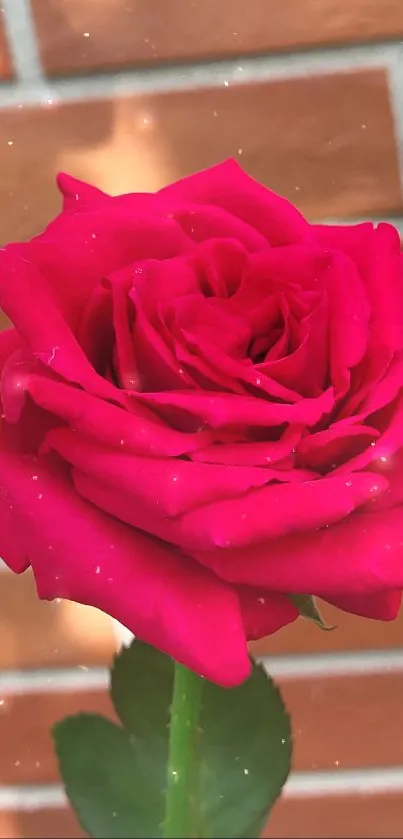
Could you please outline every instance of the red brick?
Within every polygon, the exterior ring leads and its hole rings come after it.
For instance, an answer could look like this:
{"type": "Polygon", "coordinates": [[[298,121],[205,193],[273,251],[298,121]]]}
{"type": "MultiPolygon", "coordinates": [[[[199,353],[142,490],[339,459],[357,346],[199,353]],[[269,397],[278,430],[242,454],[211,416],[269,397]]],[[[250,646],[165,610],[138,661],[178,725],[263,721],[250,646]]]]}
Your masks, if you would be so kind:
{"type": "Polygon", "coordinates": [[[403,795],[399,793],[386,793],[384,794],[342,795],[293,798],[284,797],[276,804],[264,834],[265,839],[328,839],[383,839],[387,836],[391,839],[403,839],[403,795]]]}
{"type": "Polygon", "coordinates": [[[3,695],[0,711],[2,738],[2,748],[0,754],[0,784],[23,784],[27,783],[40,784],[60,781],[50,730],[53,724],[68,715],[83,712],[93,712],[113,716],[113,711],[108,695],[103,691],[73,691],[65,693],[32,693],[3,695]]]}
{"type": "Polygon", "coordinates": [[[302,618],[273,635],[251,644],[252,652],[256,655],[282,655],[314,652],[323,653],[373,649],[380,650],[390,648],[400,648],[402,643],[403,625],[403,610],[395,621],[388,622],[376,621],[362,618],[341,611],[324,603],[318,602],[322,614],[328,625],[336,628],[331,631],[324,631],[312,622],[302,618]]]}
{"type": "MultiPolygon", "coordinates": [[[[401,699],[403,688],[403,673],[385,675],[278,680],[288,710],[291,715],[294,745],[293,768],[302,771],[325,770],[337,772],[346,769],[366,767],[384,767],[403,764],[403,743],[395,733],[403,728],[403,709],[401,699]]],[[[67,715],[88,711],[113,716],[113,710],[105,692],[93,691],[31,693],[3,695],[0,711],[2,723],[2,747],[0,755],[0,784],[50,783],[58,781],[58,771],[49,732],[53,724],[67,715]]]]}
{"type": "Polygon", "coordinates": [[[403,705],[401,699],[403,688],[403,673],[387,673],[380,675],[352,675],[284,680],[278,680],[285,703],[291,715],[294,744],[293,767],[302,771],[329,770],[336,773],[341,770],[365,767],[384,767],[403,764],[403,741],[396,734],[403,726],[403,705]]]}
{"type": "Polygon", "coordinates": [[[50,808],[30,811],[20,810],[0,811],[0,839],[39,839],[67,839],[84,839],[88,836],[79,825],[71,809],[65,808],[50,808]]]}
{"type": "MultiPolygon", "coordinates": [[[[384,839],[387,835],[391,839],[403,839],[403,796],[397,792],[373,795],[344,795],[296,798],[285,797],[276,804],[267,827],[262,835],[267,839],[340,839],[384,839]]],[[[71,810],[66,808],[57,808],[32,811],[0,811],[0,838],[5,839],[65,839],[83,839],[86,835],[79,826],[71,810]]]]}
{"type": "Polygon", "coordinates": [[[39,667],[85,666],[109,664],[115,649],[115,643],[111,620],[98,610],[65,601],[39,601],[32,576],[29,571],[20,576],[5,572],[0,574],[0,670],[39,667]]]}
{"type": "Polygon", "coordinates": [[[403,33],[403,13],[401,0],[330,0],[283,0],[279,3],[255,0],[246,3],[242,0],[172,0],[121,0],[32,0],[44,63],[49,73],[63,74],[88,70],[166,61],[240,55],[328,44],[339,44],[401,37],[403,33]]]}
{"type": "Polygon", "coordinates": [[[2,18],[2,12],[0,8],[0,80],[8,80],[12,78],[13,72],[12,64],[8,47],[6,35],[2,18]]]}
{"type": "Polygon", "coordinates": [[[177,178],[231,156],[236,157],[250,174],[297,203],[310,218],[340,215],[386,214],[400,211],[402,206],[392,117],[390,111],[386,76],[381,69],[261,83],[134,96],[113,101],[94,101],[2,111],[0,123],[0,166],[2,173],[0,192],[0,224],[3,241],[27,237],[39,231],[61,205],[54,183],[56,171],[64,169],[113,193],[134,190],[153,190],[177,178]]]}

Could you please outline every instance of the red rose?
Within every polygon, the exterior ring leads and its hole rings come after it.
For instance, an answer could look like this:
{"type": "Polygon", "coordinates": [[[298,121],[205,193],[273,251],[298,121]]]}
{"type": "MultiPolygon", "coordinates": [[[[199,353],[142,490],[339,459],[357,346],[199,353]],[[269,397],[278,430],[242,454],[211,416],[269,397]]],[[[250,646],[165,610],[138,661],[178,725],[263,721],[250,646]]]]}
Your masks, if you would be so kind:
{"type": "Polygon", "coordinates": [[[0,255],[0,303],[16,327],[0,335],[3,416],[1,441],[0,552],[16,572],[32,566],[41,598],[63,597],[98,606],[141,637],[211,679],[227,686],[241,682],[248,674],[247,640],[270,634],[298,616],[289,594],[316,594],[351,612],[385,620],[397,616],[403,583],[403,288],[399,237],[391,225],[311,226],[292,205],[247,177],[233,161],[178,182],[155,195],[135,194],[112,198],[66,176],[59,177],[65,208],[41,235],[26,244],[10,244],[0,255]]]}

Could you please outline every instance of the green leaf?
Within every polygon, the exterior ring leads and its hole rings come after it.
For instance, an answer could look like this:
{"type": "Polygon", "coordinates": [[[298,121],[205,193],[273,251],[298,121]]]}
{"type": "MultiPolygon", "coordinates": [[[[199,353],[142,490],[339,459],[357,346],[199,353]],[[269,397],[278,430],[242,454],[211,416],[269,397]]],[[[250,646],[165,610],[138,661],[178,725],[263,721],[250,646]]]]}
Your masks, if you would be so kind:
{"type": "Polygon", "coordinates": [[[310,595],[288,595],[298,609],[301,616],[314,622],[324,631],[330,631],[336,628],[335,626],[329,626],[324,620],[317,605],[315,596],[310,595]]]}
{"type": "MultiPolygon", "coordinates": [[[[120,728],[102,717],[85,714],[64,720],[55,727],[54,734],[61,772],[68,796],[84,828],[96,839],[160,837],[165,813],[165,792],[167,780],[168,730],[174,671],[172,660],[139,641],[135,641],[115,658],[111,676],[111,695],[118,715],[124,727],[120,728]]],[[[245,839],[259,836],[273,804],[280,793],[289,771],[291,755],[291,737],[289,720],[277,688],[261,667],[253,663],[252,677],[238,688],[226,690],[204,680],[197,753],[199,772],[197,802],[197,836],[201,839],[245,839]]]]}
{"type": "Polygon", "coordinates": [[[292,744],[289,718],[278,690],[261,666],[254,664],[251,678],[237,688],[226,691],[213,684],[206,685],[203,699],[204,703],[202,715],[202,762],[200,784],[200,798],[204,830],[203,837],[218,837],[228,839],[232,837],[258,837],[287,778],[290,766],[292,744]]]}
{"type": "MultiPolygon", "coordinates": [[[[280,793],[289,772],[291,753],[291,736],[289,719],[277,688],[261,667],[253,663],[251,677],[239,687],[227,691],[207,681],[204,682],[200,722],[199,759],[200,766],[198,802],[199,808],[200,836],[227,839],[231,837],[258,837],[266,821],[270,810],[280,793]]],[[[116,658],[112,673],[111,694],[116,710],[123,724],[133,735],[137,743],[146,744],[158,762],[156,769],[161,783],[160,764],[161,758],[165,772],[167,762],[169,710],[173,685],[173,662],[154,649],[136,641],[116,658]]]]}
{"type": "Polygon", "coordinates": [[[164,799],[162,791],[158,791],[147,769],[140,761],[142,757],[134,747],[130,733],[106,719],[95,714],[81,714],[65,719],[54,726],[53,735],[60,768],[67,795],[82,825],[89,835],[101,839],[136,839],[142,837],[158,839],[162,834],[160,826],[164,813],[164,799]]]}

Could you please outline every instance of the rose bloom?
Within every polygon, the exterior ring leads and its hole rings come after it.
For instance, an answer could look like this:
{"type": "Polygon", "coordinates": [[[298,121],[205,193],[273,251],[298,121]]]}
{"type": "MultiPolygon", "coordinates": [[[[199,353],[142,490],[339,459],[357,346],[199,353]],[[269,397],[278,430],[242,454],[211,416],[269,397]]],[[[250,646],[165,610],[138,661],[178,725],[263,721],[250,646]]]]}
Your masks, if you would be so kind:
{"type": "Polygon", "coordinates": [[[299,615],[290,594],[317,595],[349,612],[388,621],[398,614],[403,580],[403,289],[399,234],[389,225],[324,226],[309,224],[291,204],[249,178],[232,160],[153,193],[111,196],[62,174],[58,182],[64,197],[63,212],[29,243],[11,244],[0,252],[0,304],[15,326],[0,335],[2,421],[0,461],[0,553],[16,573],[32,565],[40,598],[66,598],[101,608],[143,639],[208,678],[228,687],[244,681],[250,669],[247,641],[271,634],[299,615]]]}

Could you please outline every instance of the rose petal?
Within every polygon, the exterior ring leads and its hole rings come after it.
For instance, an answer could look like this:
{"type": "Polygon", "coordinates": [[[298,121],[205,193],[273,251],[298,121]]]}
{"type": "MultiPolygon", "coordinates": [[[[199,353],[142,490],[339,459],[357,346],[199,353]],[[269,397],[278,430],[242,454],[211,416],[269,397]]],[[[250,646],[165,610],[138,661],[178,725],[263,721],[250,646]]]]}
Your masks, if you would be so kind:
{"type": "Polygon", "coordinates": [[[152,419],[144,413],[141,407],[138,413],[131,413],[78,389],[44,376],[30,375],[24,379],[23,386],[37,404],[69,423],[78,431],[91,437],[97,441],[141,454],[152,456],[180,456],[212,443],[212,434],[204,431],[193,434],[180,432],[163,425],[156,417],[152,419]]]}
{"type": "Polygon", "coordinates": [[[402,591],[381,591],[374,594],[344,595],[339,595],[333,598],[326,597],[327,601],[338,608],[346,612],[372,619],[386,621],[390,621],[395,619],[399,613],[402,596],[402,591]]]}
{"type": "MultiPolygon", "coordinates": [[[[387,492],[377,498],[374,498],[370,504],[370,510],[376,512],[393,508],[403,504],[403,448],[396,452],[380,455],[381,448],[377,453],[377,459],[372,462],[371,467],[375,472],[388,480],[389,486],[387,492]]],[[[382,450],[387,453],[387,447],[382,450]]]]}
{"type": "Polygon", "coordinates": [[[0,331],[0,372],[8,358],[17,350],[23,348],[23,344],[20,336],[17,330],[13,328],[8,328],[0,331]]]}
{"type": "Polygon", "coordinates": [[[136,394],[136,399],[159,409],[165,409],[175,408],[181,413],[193,415],[213,428],[220,428],[226,426],[233,427],[239,425],[245,425],[254,427],[279,426],[285,423],[291,423],[309,426],[315,425],[324,415],[330,412],[334,404],[333,393],[331,387],[315,399],[302,399],[293,405],[265,401],[257,398],[213,392],[179,391],[156,393],[146,393],[136,394]]]}
{"type": "Polygon", "coordinates": [[[371,310],[371,319],[370,330],[372,351],[379,353],[386,347],[390,359],[395,352],[403,349],[403,259],[401,255],[401,246],[399,234],[391,225],[383,223],[375,227],[371,222],[349,226],[332,226],[318,225],[314,227],[315,234],[321,244],[336,251],[344,252],[353,260],[364,283],[371,310]]]}
{"type": "Polygon", "coordinates": [[[168,218],[137,206],[142,203],[142,196],[134,195],[132,203],[137,204],[134,209],[124,202],[113,199],[104,206],[97,205],[91,212],[63,212],[47,227],[44,233],[27,243],[9,246],[8,250],[30,263],[46,278],[52,288],[53,297],[74,331],[78,328],[83,308],[99,282],[107,275],[139,260],[150,258],[162,260],[192,250],[193,244],[173,218],[168,218]],[[71,280],[77,275],[77,266],[79,266],[79,282],[71,280]]]}
{"type": "Polygon", "coordinates": [[[262,373],[262,383],[269,377],[304,397],[317,397],[324,389],[328,375],[328,356],[327,352],[328,334],[328,324],[327,297],[323,296],[314,310],[301,321],[301,342],[294,350],[283,357],[273,360],[267,360],[260,364],[256,365],[255,369],[258,374],[262,373]]]}
{"type": "Polygon", "coordinates": [[[120,386],[125,389],[139,389],[141,385],[140,372],[138,368],[138,362],[135,354],[130,314],[134,320],[134,308],[130,300],[127,295],[125,288],[115,282],[112,286],[113,312],[113,323],[115,339],[115,362],[114,367],[116,375],[119,377],[120,386]]]}
{"type": "Polygon", "coordinates": [[[401,398],[395,406],[393,411],[389,417],[386,430],[377,437],[373,439],[365,450],[349,460],[347,463],[342,464],[336,469],[334,474],[347,475],[354,471],[365,469],[373,464],[380,464],[385,457],[389,461],[403,445],[403,398],[401,398]]]}
{"type": "Polygon", "coordinates": [[[272,192],[246,174],[234,160],[230,159],[218,165],[185,178],[161,190],[159,194],[164,200],[168,198],[171,201],[185,200],[197,204],[210,204],[219,206],[251,225],[254,229],[263,234],[271,244],[278,245],[296,242],[314,241],[310,226],[296,208],[286,200],[272,192]]]}
{"type": "MultiPolygon", "coordinates": [[[[174,340],[173,347],[174,355],[188,376],[191,373],[195,388],[209,391],[215,389],[247,395],[246,389],[239,382],[217,366],[210,364],[205,353],[201,351],[201,344],[200,340],[197,341],[198,347],[192,347],[192,342],[191,337],[184,333],[181,338],[182,343],[178,340],[174,340]]],[[[168,388],[165,385],[164,390],[168,388]]]]}
{"type": "Polygon", "coordinates": [[[292,622],[298,618],[299,612],[291,600],[281,593],[274,593],[239,585],[237,589],[247,640],[256,640],[273,634],[286,625],[292,622]]]}
{"type": "Polygon", "coordinates": [[[98,285],[83,308],[79,326],[77,330],[77,340],[87,358],[98,373],[105,377],[112,358],[115,338],[113,323],[113,302],[111,288],[103,283],[98,285]]]}
{"type": "Polygon", "coordinates": [[[291,426],[281,436],[279,440],[266,442],[240,442],[209,446],[205,449],[201,449],[190,454],[191,459],[198,462],[215,463],[238,466],[266,466],[289,458],[293,461],[296,448],[302,437],[302,428],[298,426],[291,426]]]}
{"type": "Polygon", "coordinates": [[[313,469],[322,470],[333,468],[340,465],[341,469],[337,470],[337,474],[349,474],[352,470],[352,459],[362,449],[366,450],[379,436],[379,431],[371,426],[359,425],[347,425],[336,422],[324,430],[311,435],[305,436],[297,446],[296,461],[298,465],[313,469]]]}
{"type": "Polygon", "coordinates": [[[13,250],[2,250],[0,254],[0,305],[16,326],[21,337],[36,358],[50,369],[67,379],[100,396],[124,403],[125,395],[95,372],[79,345],[58,306],[54,301],[52,290],[33,264],[23,259],[13,250]]]}
{"type": "MultiPolygon", "coordinates": [[[[296,402],[300,395],[291,389],[280,380],[280,382],[261,371],[258,366],[246,365],[243,359],[234,359],[224,350],[216,344],[210,344],[200,335],[191,332],[187,329],[183,329],[183,336],[194,355],[195,359],[202,358],[204,362],[208,364],[212,372],[211,378],[215,381],[220,371],[226,376],[228,389],[238,391],[240,381],[244,387],[248,386],[264,394],[268,394],[271,398],[291,402],[296,402]]],[[[226,324],[217,311],[217,321],[221,324],[221,328],[225,330],[226,324]]]]}
{"type": "MultiPolygon", "coordinates": [[[[267,239],[251,225],[223,209],[212,204],[201,206],[190,202],[173,200],[170,193],[161,204],[161,210],[164,205],[172,212],[173,217],[180,225],[185,233],[196,242],[204,242],[218,237],[224,239],[232,239],[238,241],[249,253],[267,249],[267,239]]],[[[157,197],[161,200],[161,192],[157,197]]]]}
{"type": "Polygon", "coordinates": [[[10,518],[2,519],[0,533],[0,553],[10,538],[20,542],[28,556],[34,572],[40,597],[48,599],[59,596],[98,607],[118,620],[136,635],[202,675],[225,686],[237,685],[247,677],[250,667],[237,594],[210,573],[185,557],[170,551],[155,542],[99,513],[79,497],[62,474],[41,463],[0,452],[0,466],[3,486],[7,488],[9,507],[12,511],[13,529],[10,537],[10,518]]]}
{"type": "Polygon", "coordinates": [[[333,257],[326,272],[328,302],[330,369],[331,380],[337,394],[345,394],[350,384],[350,370],[362,360],[367,349],[369,341],[369,326],[371,311],[362,281],[356,267],[352,261],[336,253],[333,257]]]}
{"type": "Polygon", "coordinates": [[[216,547],[227,551],[233,548],[249,547],[252,551],[255,544],[264,542],[266,546],[274,539],[297,530],[303,536],[304,531],[311,530],[339,520],[364,503],[376,493],[385,489],[388,485],[386,479],[363,473],[351,477],[349,481],[332,478],[300,483],[272,484],[256,490],[251,490],[238,497],[207,504],[175,518],[168,519],[140,493],[135,496],[121,488],[119,493],[107,481],[74,468],[73,477],[77,491],[94,504],[122,521],[147,532],[188,552],[211,551],[216,547]]]}
{"type": "Polygon", "coordinates": [[[146,458],[106,448],[79,434],[65,429],[58,429],[51,432],[46,441],[47,446],[55,450],[72,465],[94,477],[132,496],[133,504],[140,502],[148,504],[151,510],[154,506],[157,517],[162,515],[173,517],[216,500],[233,497],[246,492],[249,488],[262,486],[270,481],[271,473],[265,469],[241,467],[231,467],[191,462],[179,459],[146,458]]]}
{"type": "Polygon", "coordinates": [[[368,473],[358,473],[350,476],[349,480],[331,477],[317,480],[265,486],[248,492],[239,497],[207,504],[181,517],[177,522],[180,544],[189,549],[206,550],[215,548],[245,547],[282,536],[297,530],[301,532],[313,530],[338,521],[388,487],[388,481],[383,477],[368,473]]]}
{"type": "Polygon", "coordinates": [[[99,205],[103,205],[113,200],[110,196],[97,188],[66,173],[61,172],[57,176],[57,184],[64,199],[63,206],[63,210],[71,210],[75,212],[95,206],[99,205]]]}
{"type": "Polygon", "coordinates": [[[375,594],[380,591],[403,589],[403,508],[399,507],[384,512],[374,513],[360,512],[341,522],[316,532],[297,533],[263,544],[255,545],[240,549],[217,550],[208,552],[192,552],[196,558],[224,579],[233,583],[251,585],[275,591],[306,594],[317,594],[325,598],[348,595],[375,594]]]}
{"type": "Polygon", "coordinates": [[[160,330],[153,325],[148,318],[143,308],[140,297],[134,288],[129,294],[135,307],[136,315],[133,330],[133,341],[142,389],[151,390],[180,389],[187,386],[195,387],[196,383],[188,371],[183,368],[180,362],[163,338],[160,330]]]}

